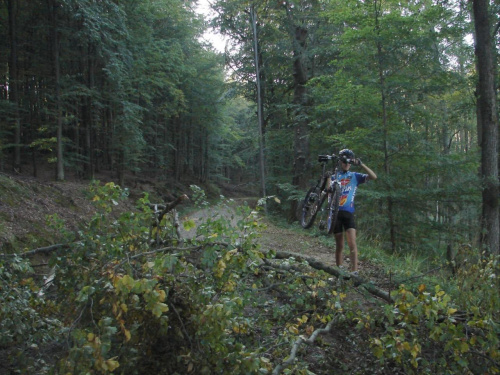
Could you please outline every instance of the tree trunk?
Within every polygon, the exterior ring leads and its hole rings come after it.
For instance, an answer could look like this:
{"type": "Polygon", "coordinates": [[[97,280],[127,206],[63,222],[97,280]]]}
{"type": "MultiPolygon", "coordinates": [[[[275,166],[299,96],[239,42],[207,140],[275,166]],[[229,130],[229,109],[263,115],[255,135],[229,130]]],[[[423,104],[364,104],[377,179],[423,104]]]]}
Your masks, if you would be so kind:
{"type": "Polygon", "coordinates": [[[57,160],[56,179],[60,181],[64,180],[65,176],[64,175],[63,146],[63,134],[62,111],[60,88],[60,72],[59,49],[59,39],[57,27],[57,6],[58,8],[57,0],[47,0],[50,22],[51,34],[52,52],[54,75],[56,113],[57,131],[57,160]]]}
{"type": "Polygon", "coordinates": [[[13,168],[15,172],[20,172],[21,166],[21,154],[20,150],[21,144],[21,125],[19,109],[19,82],[17,60],[17,29],[16,25],[17,7],[17,0],[7,0],[8,8],[9,27],[10,39],[10,48],[11,50],[9,64],[9,100],[13,103],[14,111],[15,130],[14,131],[14,159],[13,168]]]}
{"type": "Polygon", "coordinates": [[[175,145],[174,152],[174,170],[175,182],[179,182],[182,174],[183,162],[182,138],[181,133],[181,129],[178,118],[174,118],[173,121],[173,139],[174,137],[173,144],[175,145]]]}
{"type": "MultiPolygon", "coordinates": [[[[87,113],[86,115],[88,122],[85,127],[86,131],[86,149],[88,166],[87,175],[86,177],[91,180],[94,179],[95,174],[95,170],[94,149],[93,140],[94,118],[92,109],[93,105],[92,96],[86,97],[86,109],[87,113]]],[[[94,52],[93,49],[90,45],[87,58],[88,68],[88,83],[89,91],[92,92],[94,88],[94,61],[93,56],[94,52]]]]}
{"type": "Polygon", "coordinates": [[[305,260],[313,269],[321,270],[338,278],[351,279],[353,280],[353,287],[363,286],[367,291],[376,296],[383,299],[389,303],[393,303],[394,301],[388,292],[380,289],[371,283],[359,276],[348,273],[337,267],[329,266],[319,261],[313,257],[307,257],[301,254],[282,251],[278,251],[275,255],[275,259],[287,259],[292,257],[298,260],[305,260]]]}
{"type": "Polygon", "coordinates": [[[295,109],[294,117],[295,121],[294,147],[293,184],[302,188],[306,187],[306,173],[307,161],[309,158],[309,132],[306,111],[307,98],[306,95],[307,91],[306,86],[308,78],[305,56],[306,40],[308,31],[298,25],[295,30],[294,67],[294,93],[293,102],[295,109]]]}
{"type": "MultiPolygon", "coordinates": [[[[288,6],[286,12],[293,32],[293,51],[294,61],[293,66],[294,88],[294,94],[293,99],[294,111],[293,115],[294,121],[294,158],[292,174],[292,184],[298,188],[303,189],[307,187],[307,177],[308,162],[310,158],[309,151],[309,127],[307,115],[307,92],[306,85],[308,81],[307,59],[306,55],[308,30],[300,25],[294,25],[292,16],[288,6]]],[[[290,217],[291,221],[297,220],[296,215],[298,201],[291,201],[290,217]]]]}
{"type": "Polygon", "coordinates": [[[493,47],[489,19],[488,0],[473,0],[473,13],[476,39],[475,52],[477,58],[478,82],[477,104],[478,122],[477,120],[481,152],[481,176],[483,183],[482,197],[481,244],[492,252],[499,253],[499,214],[498,197],[499,193],[498,178],[498,121],[496,105],[494,66],[493,61],[493,47]]]}
{"type": "Polygon", "coordinates": [[[253,5],[251,8],[251,17],[253,34],[254,52],[254,62],[256,73],[256,88],[257,96],[258,116],[259,138],[259,157],[260,163],[261,185],[261,197],[267,197],[266,188],[265,158],[264,149],[264,133],[263,110],[261,91],[261,87],[259,59],[257,31],[256,19],[257,17],[256,12],[253,5]]]}
{"type": "MultiPolygon", "coordinates": [[[[387,107],[386,92],[386,87],[383,62],[383,53],[381,41],[377,41],[377,49],[379,81],[381,100],[381,109],[382,125],[384,136],[384,171],[387,177],[390,175],[389,144],[388,133],[387,107]]],[[[387,213],[389,224],[389,228],[391,247],[392,252],[394,253],[397,247],[396,238],[396,228],[394,218],[394,203],[391,194],[391,189],[388,185],[388,191],[389,195],[387,199],[387,213]]],[[[380,34],[380,25],[379,23],[380,9],[377,7],[381,5],[375,0],[374,4],[375,8],[375,15],[376,31],[379,36],[380,34]]]]}

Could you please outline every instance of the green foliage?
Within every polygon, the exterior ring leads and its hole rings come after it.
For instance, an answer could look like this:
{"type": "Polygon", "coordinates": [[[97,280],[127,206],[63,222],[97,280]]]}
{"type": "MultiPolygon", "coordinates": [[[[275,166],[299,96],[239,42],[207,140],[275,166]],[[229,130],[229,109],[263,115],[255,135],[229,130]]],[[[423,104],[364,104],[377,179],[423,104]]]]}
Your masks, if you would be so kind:
{"type": "MultiPolygon", "coordinates": [[[[41,294],[29,262],[13,256],[0,258],[0,293],[4,303],[0,306],[2,349],[12,348],[8,363],[11,368],[39,373],[134,373],[139,369],[154,373],[268,373],[290,355],[290,347],[301,337],[308,337],[334,319],[340,322],[334,329],[340,336],[347,332],[340,327],[356,323],[360,332],[352,337],[358,350],[366,350],[362,338],[368,335],[374,358],[366,357],[369,362],[409,373],[495,373],[498,369],[498,313],[500,305],[498,290],[499,257],[481,258],[472,252],[457,256],[456,280],[434,287],[430,277],[420,284],[413,284],[414,274],[396,274],[410,280],[392,293],[395,304],[378,306],[378,310],[358,309],[359,302],[350,295],[351,282],[333,282],[331,275],[311,268],[307,262],[293,257],[278,262],[273,252],[263,253],[255,241],[263,227],[258,209],[238,205],[223,197],[210,205],[203,190],[192,185],[192,200],[197,205],[201,219],[186,219],[184,225],[191,233],[182,240],[175,235],[175,215],[166,214],[160,222],[146,194],[138,200],[135,212],[122,212],[120,205],[127,192],[116,185],[92,182],[89,197],[96,206],[96,215],[76,234],[66,233],[69,249],[55,251],[49,263],[55,271],[54,283],[41,294]],[[57,355],[50,361],[46,355],[50,343],[59,343],[57,355]]],[[[312,370],[308,362],[299,358],[285,370],[297,374],[312,370]]],[[[414,256],[405,256],[406,269],[417,269],[416,264],[425,262],[414,256]]],[[[54,229],[63,227],[62,221],[53,215],[49,221],[54,229]]],[[[387,256],[380,261],[395,268],[401,268],[387,256]]],[[[317,366],[328,366],[328,358],[322,358],[317,366]]]]}
{"type": "Polygon", "coordinates": [[[67,167],[91,179],[96,169],[108,169],[118,172],[121,183],[126,172],[161,170],[168,177],[174,169],[178,178],[181,172],[173,157],[184,159],[198,176],[206,177],[213,172],[208,167],[217,163],[203,164],[198,161],[205,153],[198,145],[214,151],[209,157],[219,161],[223,156],[215,154],[218,138],[227,130],[219,112],[225,103],[220,98],[225,89],[222,58],[204,46],[199,37],[207,27],[192,7],[179,0],[160,0],[117,3],[113,1],[61,0],[55,4],[54,12],[56,33],[52,34],[49,7],[41,3],[31,4],[25,1],[15,3],[15,11],[12,15],[17,30],[9,30],[7,3],[1,5],[0,52],[0,70],[6,81],[32,82],[25,90],[18,90],[17,109],[2,85],[0,100],[2,132],[1,136],[3,168],[6,168],[7,154],[13,152],[12,137],[13,123],[21,123],[23,164],[32,161],[34,170],[40,160],[53,162],[55,158],[56,125],[60,119],[63,126],[64,159],[67,167]],[[15,42],[18,67],[18,77],[10,77],[14,70],[8,57],[15,42]],[[57,34],[58,59],[57,64],[51,52],[57,34]],[[57,89],[55,83],[56,64],[60,76],[57,89]],[[9,35],[16,35],[15,41],[11,41],[9,35]]]}
{"type": "MultiPolygon", "coordinates": [[[[128,373],[141,366],[168,372],[186,372],[195,365],[203,374],[230,370],[234,373],[255,372],[267,362],[257,355],[258,347],[248,349],[235,335],[244,337],[251,334],[250,329],[254,324],[251,317],[242,317],[248,302],[241,297],[241,281],[246,273],[253,273],[262,256],[252,242],[260,225],[256,212],[245,205],[229,217],[216,214],[221,211],[232,212],[232,203],[224,199],[217,203],[212,215],[197,227],[197,237],[184,247],[176,247],[179,241],[171,236],[173,223],[170,219],[165,219],[151,231],[154,213],[149,207],[147,195],[138,201],[138,212],[111,215],[126,193],[118,185],[93,182],[90,189],[97,211],[86,227],[79,231],[79,237],[68,252],[55,254],[50,263],[56,267],[57,298],[53,302],[68,325],[59,331],[58,337],[64,332],[71,337],[71,346],[66,357],[59,363],[58,372],[97,371],[101,373],[110,373],[116,370],[128,373]],[[187,260],[192,257],[200,258],[194,264],[187,260]],[[164,349],[170,354],[166,357],[160,354],[164,349]]],[[[43,332],[37,324],[24,331],[17,321],[3,320],[3,337],[11,343],[16,343],[23,338],[8,333],[17,325],[23,335],[40,344],[38,338],[43,332]],[[39,330],[35,336],[30,328],[39,330]]],[[[28,294],[15,305],[5,304],[2,312],[6,314],[17,308],[16,318],[21,319],[26,308],[38,320],[29,306],[22,307],[31,298],[28,294]]],[[[202,190],[193,186],[195,202],[209,209],[202,190]]],[[[51,221],[55,227],[62,223],[54,216],[51,221]]],[[[14,285],[11,279],[2,277],[6,284],[14,285]]]]}
{"type": "Polygon", "coordinates": [[[430,290],[422,283],[414,293],[402,285],[394,294],[395,304],[386,307],[383,314],[376,317],[365,315],[360,318],[358,328],[368,330],[371,335],[371,344],[373,352],[382,364],[388,362],[404,369],[405,373],[431,374],[435,373],[452,374],[460,372],[471,373],[498,373],[500,369],[499,363],[500,355],[498,348],[498,306],[500,302],[497,278],[499,269],[498,257],[485,260],[482,265],[468,267],[467,276],[460,277],[458,283],[465,283],[464,279],[474,283],[476,291],[459,290],[454,297],[446,292],[438,285],[430,290]],[[463,297],[473,298],[477,292],[480,296],[481,304],[463,297]],[[487,302],[482,293],[488,294],[487,302]]]}
{"type": "Polygon", "coordinates": [[[63,333],[63,325],[57,316],[59,307],[51,301],[40,297],[36,280],[29,276],[33,274],[30,262],[17,256],[6,258],[0,258],[0,298],[2,302],[0,306],[0,350],[8,353],[4,360],[4,366],[12,365],[32,371],[36,368],[42,368],[47,369],[46,364],[48,359],[40,356],[37,351],[63,333]]]}
{"type": "Polygon", "coordinates": [[[331,24],[338,28],[333,35],[338,53],[330,64],[331,70],[312,79],[309,85],[315,104],[311,117],[316,133],[311,139],[311,150],[325,150],[325,139],[339,149],[346,146],[352,149],[378,174],[378,180],[363,187],[357,197],[361,227],[369,226],[369,233],[374,238],[383,238],[385,246],[395,251],[411,251],[416,248],[428,253],[438,247],[440,241],[451,243],[457,233],[452,229],[457,225],[467,229],[460,232],[462,242],[475,236],[477,228],[470,216],[480,206],[475,172],[478,162],[475,143],[474,103],[468,95],[473,88],[466,72],[473,72],[474,64],[463,42],[463,34],[467,29],[463,22],[464,13],[446,6],[427,2],[418,4],[389,1],[366,3],[354,1],[330,2],[325,12],[331,24]],[[455,58],[460,60],[460,65],[452,63],[455,58]]]}

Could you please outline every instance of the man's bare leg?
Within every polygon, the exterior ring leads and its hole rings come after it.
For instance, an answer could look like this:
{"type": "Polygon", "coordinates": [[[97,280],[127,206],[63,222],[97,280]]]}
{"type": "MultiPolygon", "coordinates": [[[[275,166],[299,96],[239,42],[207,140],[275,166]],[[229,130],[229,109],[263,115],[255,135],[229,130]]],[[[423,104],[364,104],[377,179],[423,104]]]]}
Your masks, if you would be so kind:
{"type": "Polygon", "coordinates": [[[336,233],[334,234],[336,243],[336,263],[339,268],[343,263],[343,253],[344,241],[343,234],[342,232],[340,233],[336,233]]]}
{"type": "Polygon", "coordinates": [[[358,270],[358,253],[356,239],[356,229],[351,228],[346,230],[346,235],[347,241],[350,251],[350,256],[351,262],[350,269],[352,272],[358,270]]]}

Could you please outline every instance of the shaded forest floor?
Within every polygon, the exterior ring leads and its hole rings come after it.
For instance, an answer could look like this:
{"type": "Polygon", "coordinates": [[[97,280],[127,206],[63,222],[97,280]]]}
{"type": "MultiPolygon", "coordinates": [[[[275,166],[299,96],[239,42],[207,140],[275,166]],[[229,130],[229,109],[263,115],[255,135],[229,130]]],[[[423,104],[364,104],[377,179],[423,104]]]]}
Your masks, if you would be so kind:
{"type": "MultiPolygon", "coordinates": [[[[47,227],[46,216],[55,214],[65,222],[66,230],[75,230],[92,216],[94,209],[90,197],[85,193],[89,181],[56,182],[46,179],[35,179],[28,177],[0,174],[0,253],[10,252],[14,248],[22,248],[28,250],[53,244],[57,237],[57,233],[47,227]]],[[[318,374],[341,373],[394,373],[379,367],[375,368],[376,360],[368,347],[366,333],[356,330],[354,322],[348,322],[326,335],[322,335],[315,346],[304,346],[301,352],[301,358],[310,364],[310,370],[318,374]]],[[[263,219],[266,225],[258,241],[264,253],[270,250],[294,253],[313,258],[328,266],[334,266],[334,251],[332,240],[302,229],[297,225],[280,225],[268,219],[263,219]]],[[[140,184],[130,190],[130,199],[123,209],[133,209],[135,199],[141,196],[143,190],[149,191],[153,199],[166,200],[186,191],[179,188],[174,192],[160,189],[156,184],[140,184]]],[[[383,270],[361,258],[360,265],[361,276],[381,288],[395,288],[390,285],[383,270]]],[[[355,288],[350,288],[348,300],[363,310],[375,307],[373,298],[355,288]]],[[[242,200],[245,192],[241,192],[235,196],[242,200]]],[[[339,281],[332,277],[331,282],[338,285],[339,281]]],[[[223,192],[229,195],[233,188],[223,192]]],[[[349,258],[345,254],[346,266],[349,258]]],[[[201,215],[195,212],[190,215],[201,215]]]]}

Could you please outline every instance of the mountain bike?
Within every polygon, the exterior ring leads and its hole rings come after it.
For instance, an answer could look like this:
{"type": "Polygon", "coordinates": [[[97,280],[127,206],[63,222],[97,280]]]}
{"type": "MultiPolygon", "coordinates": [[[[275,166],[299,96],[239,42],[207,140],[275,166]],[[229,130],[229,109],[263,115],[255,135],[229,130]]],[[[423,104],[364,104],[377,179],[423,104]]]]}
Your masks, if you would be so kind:
{"type": "Polygon", "coordinates": [[[322,217],[319,224],[320,230],[326,228],[327,234],[331,234],[335,226],[339,207],[341,187],[340,182],[337,177],[339,157],[335,155],[318,155],[318,161],[322,166],[322,173],[315,186],[311,187],[307,193],[303,201],[301,217],[301,226],[306,229],[313,225],[318,213],[326,214],[326,224],[322,217]],[[326,166],[329,160],[334,162],[335,168],[333,173],[326,171],[326,166]],[[327,203],[326,210],[321,210],[326,199],[327,203]],[[330,178],[330,185],[326,184],[330,178]]]}

